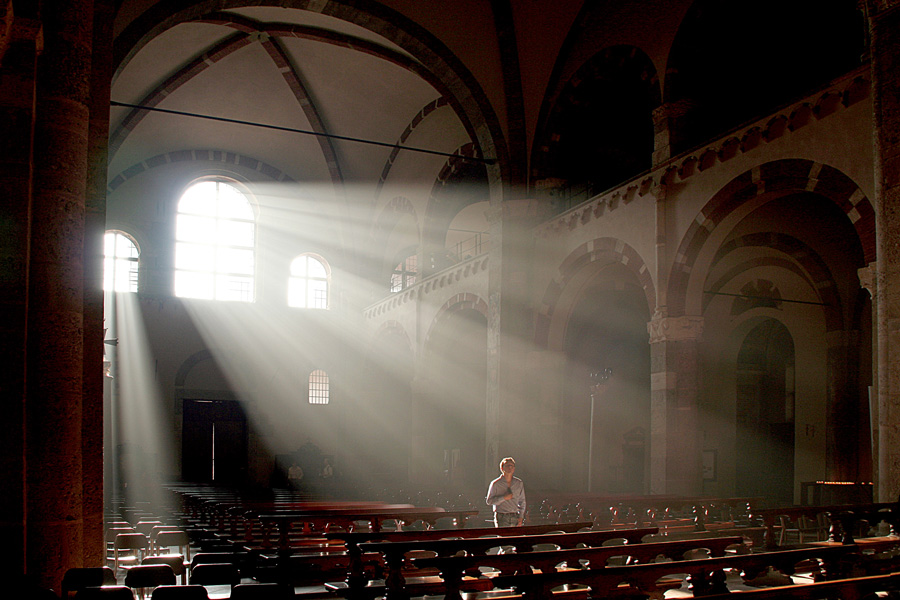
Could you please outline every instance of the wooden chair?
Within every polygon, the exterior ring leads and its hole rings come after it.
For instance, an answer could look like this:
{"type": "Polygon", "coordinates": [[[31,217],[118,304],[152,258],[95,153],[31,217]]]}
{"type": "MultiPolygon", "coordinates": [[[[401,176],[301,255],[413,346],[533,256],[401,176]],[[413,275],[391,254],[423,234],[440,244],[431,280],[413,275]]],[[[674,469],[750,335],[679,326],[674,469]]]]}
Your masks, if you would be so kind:
{"type": "Polygon", "coordinates": [[[181,554],[165,554],[163,555],[158,555],[145,557],[142,561],[141,565],[157,565],[162,564],[169,565],[172,569],[176,577],[180,577],[183,585],[187,583],[186,579],[187,575],[187,566],[181,554]]]}
{"type": "Polygon", "coordinates": [[[97,587],[110,585],[114,585],[117,583],[115,575],[112,569],[108,567],[83,567],[81,568],[70,568],[65,573],[61,585],[61,600],[67,600],[70,595],[74,595],[80,590],[86,587],[97,587]]]}
{"type": "Polygon", "coordinates": [[[187,563],[191,563],[190,544],[190,540],[186,532],[179,530],[173,530],[169,531],[165,530],[157,533],[154,544],[155,554],[170,554],[169,549],[176,547],[178,553],[182,554],[187,563]]]}
{"type": "Polygon", "coordinates": [[[170,565],[166,564],[141,564],[131,567],[128,571],[124,580],[124,585],[132,589],[137,589],[139,598],[143,599],[147,588],[155,588],[161,585],[176,585],[176,577],[174,571],[170,565]]]}
{"type": "Polygon", "coordinates": [[[166,531],[180,531],[182,527],[175,525],[155,525],[150,531],[148,535],[150,552],[154,554],[160,554],[169,553],[160,550],[156,545],[156,541],[159,533],[166,531]]]}
{"type": "Polygon", "coordinates": [[[200,585],[169,585],[167,586],[160,586],[153,590],[151,596],[151,600],[209,600],[208,592],[204,586],[200,585]]]}
{"type": "Polygon", "coordinates": [[[126,569],[132,566],[140,564],[142,558],[148,547],[148,540],[142,533],[125,533],[117,535],[114,542],[114,569],[116,573],[121,568],[126,569]]]}
{"type": "Polygon", "coordinates": [[[192,567],[190,573],[190,584],[195,585],[227,585],[233,587],[240,583],[241,578],[237,565],[230,563],[201,563],[192,567]]]}

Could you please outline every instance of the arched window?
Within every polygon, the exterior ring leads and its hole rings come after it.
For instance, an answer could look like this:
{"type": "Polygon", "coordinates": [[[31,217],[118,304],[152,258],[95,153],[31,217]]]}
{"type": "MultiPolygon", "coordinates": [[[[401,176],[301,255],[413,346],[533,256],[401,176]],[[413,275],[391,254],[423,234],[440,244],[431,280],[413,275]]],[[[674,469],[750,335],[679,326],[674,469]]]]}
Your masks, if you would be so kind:
{"type": "Polygon", "coordinates": [[[110,230],[104,235],[104,283],[103,287],[104,291],[127,292],[136,293],[138,289],[138,271],[139,253],[136,243],[126,233],[110,230]]]}
{"type": "Polygon", "coordinates": [[[330,270],[325,261],[311,254],[305,254],[293,259],[290,268],[290,276],[288,288],[288,305],[292,307],[303,308],[328,309],[329,294],[328,294],[330,270]]]}
{"type": "Polygon", "coordinates": [[[249,302],[254,300],[255,246],[255,213],[247,197],[234,185],[224,180],[207,180],[191,185],[179,200],[176,221],[175,276],[175,295],[179,297],[249,302]]]}
{"type": "Polygon", "coordinates": [[[415,284],[417,277],[417,251],[414,247],[404,252],[404,255],[395,266],[391,275],[391,293],[399,292],[415,284]]]}
{"type": "Polygon", "coordinates": [[[317,369],[310,373],[308,382],[309,396],[309,404],[329,404],[329,378],[325,371],[317,369]]]}

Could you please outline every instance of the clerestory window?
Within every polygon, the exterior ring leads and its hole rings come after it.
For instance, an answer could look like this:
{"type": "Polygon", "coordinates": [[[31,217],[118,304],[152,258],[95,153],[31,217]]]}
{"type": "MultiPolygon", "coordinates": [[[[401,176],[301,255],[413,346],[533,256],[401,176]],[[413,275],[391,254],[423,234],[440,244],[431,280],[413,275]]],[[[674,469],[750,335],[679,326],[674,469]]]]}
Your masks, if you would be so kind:
{"type": "Polygon", "coordinates": [[[250,302],[254,301],[255,252],[256,242],[254,209],[246,195],[236,186],[225,180],[218,179],[198,182],[188,188],[179,200],[176,219],[175,282],[175,295],[179,297],[229,301],[250,302]]]}
{"type": "Polygon", "coordinates": [[[311,254],[303,254],[293,260],[290,267],[290,276],[288,286],[288,306],[298,308],[328,309],[329,300],[329,289],[330,269],[327,263],[321,258],[311,254]]]}

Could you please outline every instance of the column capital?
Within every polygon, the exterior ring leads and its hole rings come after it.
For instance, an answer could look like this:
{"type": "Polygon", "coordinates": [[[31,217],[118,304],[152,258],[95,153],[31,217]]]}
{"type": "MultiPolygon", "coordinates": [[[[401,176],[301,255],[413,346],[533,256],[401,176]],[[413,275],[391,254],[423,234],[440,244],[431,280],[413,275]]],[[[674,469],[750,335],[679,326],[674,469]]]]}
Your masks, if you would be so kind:
{"type": "Polygon", "coordinates": [[[702,337],[704,318],[699,316],[669,317],[661,315],[655,315],[648,324],[648,331],[650,335],[650,343],[654,343],[670,341],[679,341],[698,340],[702,337]]]}
{"type": "Polygon", "coordinates": [[[877,262],[871,262],[867,266],[857,270],[857,274],[860,282],[860,286],[868,291],[871,298],[874,298],[877,290],[877,262]]]}

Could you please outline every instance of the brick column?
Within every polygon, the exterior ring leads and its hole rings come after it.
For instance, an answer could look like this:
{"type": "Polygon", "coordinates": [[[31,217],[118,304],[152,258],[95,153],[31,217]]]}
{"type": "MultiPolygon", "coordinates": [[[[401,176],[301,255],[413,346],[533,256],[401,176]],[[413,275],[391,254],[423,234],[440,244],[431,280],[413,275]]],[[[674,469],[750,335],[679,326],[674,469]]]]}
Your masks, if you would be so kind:
{"type": "MultiPolygon", "coordinates": [[[[4,479],[4,493],[0,494],[0,538],[7,541],[0,546],[0,556],[12,573],[24,572],[25,526],[26,522],[24,508],[25,480],[24,429],[26,382],[26,333],[28,274],[28,257],[32,187],[32,142],[34,125],[36,64],[42,44],[40,22],[20,16],[15,19],[5,40],[0,65],[0,186],[4,191],[4,201],[0,203],[0,265],[0,336],[0,395],[3,399],[3,418],[0,422],[0,470],[4,479]]],[[[7,10],[11,19],[11,5],[7,10]]]]}
{"type": "Polygon", "coordinates": [[[872,92],[874,109],[876,162],[875,181],[877,256],[876,302],[878,311],[876,333],[878,340],[878,429],[879,435],[878,478],[876,482],[876,496],[879,501],[895,501],[900,491],[900,209],[900,112],[900,96],[896,93],[900,80],[900,0],[883,0],[868,3],[872,66],[872,92]]]}
{"type": "Polygon", "coordinates": [[[26,432],[26,502],[27,527],[26,570],[37,575],[40,585],[58,590],[65,570],[84,565],[83,525],[82,404],[83,391],[83,286],[84,222],[87,163],[92,31],[92,0],[58,0],[42,4],[45,48],[38,62],[37,93],[34,145],[34,180],[28,310],[26,432]]]}
{"type": "Polygon", "coordinates": [[[650,435],[650,494],[697,495],[701,488],[698,400],[699,384],[699,345],[703,327],[703,318],[691,316],[673,317],[655,315],[648,325],[651,349],[651,412],[650,435]]]}
{"type": "MultiPolygon", "coordinates": [[[[879,478],[878,462],[879,450],[879,414],[877,386],[877,369],[878,335],[873,335],[873,346],[872,351],[874,362],[872,370],[872,385],[869,391],[869,396],[866,400],[869,406],[870,438],[870,456],[872,481],[877,482],[879,478]]],[[[858,270],[858,275],[861,287],[865,289],[870,295],[872,304],[871,308],[873,332],[877,331],[878,310],[876,289],[877,273],[877,263],[871,263],[867,266],[858,270]]]]}

